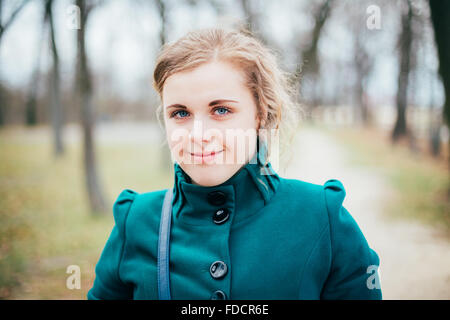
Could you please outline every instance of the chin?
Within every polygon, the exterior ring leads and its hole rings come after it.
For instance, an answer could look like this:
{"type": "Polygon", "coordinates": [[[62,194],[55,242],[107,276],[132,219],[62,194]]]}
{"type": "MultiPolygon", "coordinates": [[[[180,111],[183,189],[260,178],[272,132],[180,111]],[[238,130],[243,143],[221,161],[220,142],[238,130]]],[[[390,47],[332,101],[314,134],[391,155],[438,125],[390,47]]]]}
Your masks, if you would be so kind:
{"type": "Polygon", "coordinates": [[[189,165],[185,170],[195,184],[208,187],[218,185],[226,181],[230,178],[236,173],[239,168],[236,168],[225,165],[189,165]]]}

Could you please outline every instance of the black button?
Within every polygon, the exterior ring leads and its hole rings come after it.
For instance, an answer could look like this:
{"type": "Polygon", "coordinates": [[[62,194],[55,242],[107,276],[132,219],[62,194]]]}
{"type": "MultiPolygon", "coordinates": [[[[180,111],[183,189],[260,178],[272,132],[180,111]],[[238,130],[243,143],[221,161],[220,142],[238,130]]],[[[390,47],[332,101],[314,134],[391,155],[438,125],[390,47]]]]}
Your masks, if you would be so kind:
{"type": "Polygon", "coordinates": [[[214,292],[211,297],[211,300],[226,300],[227,298],[226,299],[226,294],[222,291],[220,290],[218,290],[214,292]]]}
{"type": "Polygon", "coordinates": [[[219,279],[224,277],[227,273],[227,265],[222,261],[216,261],[212,263],[210,267],[210,272],[211,276],[215,279],[219,279]]]}
{"type": "Polygon", "coordinates": [[[227,221],[230,215],[229,210],[225,208],[217,210],[214,214],[213,217],[213,219],[214,223],[219,224],[221,224],[227,221]]]}
{"type": "Polygon", "coordinates": [[[227,198],[225,193],[220,191],[213,191],[208,194],[207,199],[209,203],[216,206],[220,206],[226,203],[226,198],[227,198]]]}

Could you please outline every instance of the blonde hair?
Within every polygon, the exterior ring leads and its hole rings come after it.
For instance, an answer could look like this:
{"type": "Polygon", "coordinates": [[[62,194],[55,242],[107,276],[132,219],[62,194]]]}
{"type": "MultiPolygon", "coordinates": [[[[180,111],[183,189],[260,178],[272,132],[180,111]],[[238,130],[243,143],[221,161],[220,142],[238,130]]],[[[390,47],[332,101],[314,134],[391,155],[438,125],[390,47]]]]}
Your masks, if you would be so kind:
{"type": "MultiPolygon", "coordinates": [[[[231,63],[239,68],[245,76],[247,86],[254,98],[259,118],[264,129],[279,129],[281,149],[290,143],[286,140],[286,135],[291,139],[297,126],[299,106],[293,101],[297,93],[290,81],[290,75],[279,68],[277,61],[278,54],[264,45],[247,30],[227,30],[219,28],[209,28],[189,32],[174,43],[165,43],[157,58],[153,76],[153,86],[158,93],[162,102],[162,95],[164,83],[169,76],[178,72],[193,69],[202,64],[213,61],[222,61],[231,63]]],[[[162,110],[161,103],[157,109],[158,121],[162,110]]]]}

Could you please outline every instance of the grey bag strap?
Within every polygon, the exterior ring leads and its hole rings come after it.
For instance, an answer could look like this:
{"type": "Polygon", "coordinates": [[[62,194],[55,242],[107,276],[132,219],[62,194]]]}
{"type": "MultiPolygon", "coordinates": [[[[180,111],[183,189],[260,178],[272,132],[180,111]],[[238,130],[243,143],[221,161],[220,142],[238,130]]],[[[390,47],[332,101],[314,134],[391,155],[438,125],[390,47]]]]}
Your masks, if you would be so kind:
{"type": "Polygon", "coordinates": [[[170,233],[172,213],[172,203],[173,193],[172,189],[168,189],[165,195],[162,209],[161,214],[159,235],[158,246],[158,260],[157,264],[158,280],[158,294],[160,300],[171,300],[170,290],[169,273],[169,255],[170,233]]]}

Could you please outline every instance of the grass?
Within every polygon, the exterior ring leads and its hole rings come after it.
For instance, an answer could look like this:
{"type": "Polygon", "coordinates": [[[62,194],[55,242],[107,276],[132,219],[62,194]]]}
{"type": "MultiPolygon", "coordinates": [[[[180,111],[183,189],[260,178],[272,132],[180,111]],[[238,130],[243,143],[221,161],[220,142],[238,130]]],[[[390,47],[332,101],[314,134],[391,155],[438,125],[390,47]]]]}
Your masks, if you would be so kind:
{"type": "Polygon", "coordinates": [[[383,133],[376,129],[346,128],[334,129],[324,128],[348,148],[352,165],[370,167],[384,175],[389,179],[393,192],[391,200],[386,205],[386,215],[393,219],[412,219],[432,226],[443,231],[446,236],[450,237],[450,200],[447,195],[450,184],[447,162],[444,158],[435,159],[428,155],[421,153],[413,154],[405,143],[400,143],[396,145],[391,144],[388,134],[383,133]]]}
{"type": "Polygon", "coordinates": [[[52,154],[51,141],[45,135],[41,138],[35,138],[41,134],[41,129],[3,129],[0,134],[0,298],[7,299],[84,299],[93,282],[95,265],[114,224],[112,212],[112,204],[122,189],[130,188],[138,192],[146,192],[167,187],[172,184],[170,170],[163,170],[169,167],[160,165],[160,148],[156,146],[124,143],[97,145],[97,159],[99,174],[110,209],[105,215],[97,216],[91,214],[87,204],[87,196],[85,192],[81,148],[79,143],[66,144],[66,152],[61,158],[55,159],[52,154]],[[69,276],[66,272],[68,265],[78,265],[81,270],[81,290],[66,288],[66,281],[69,276]]]}

